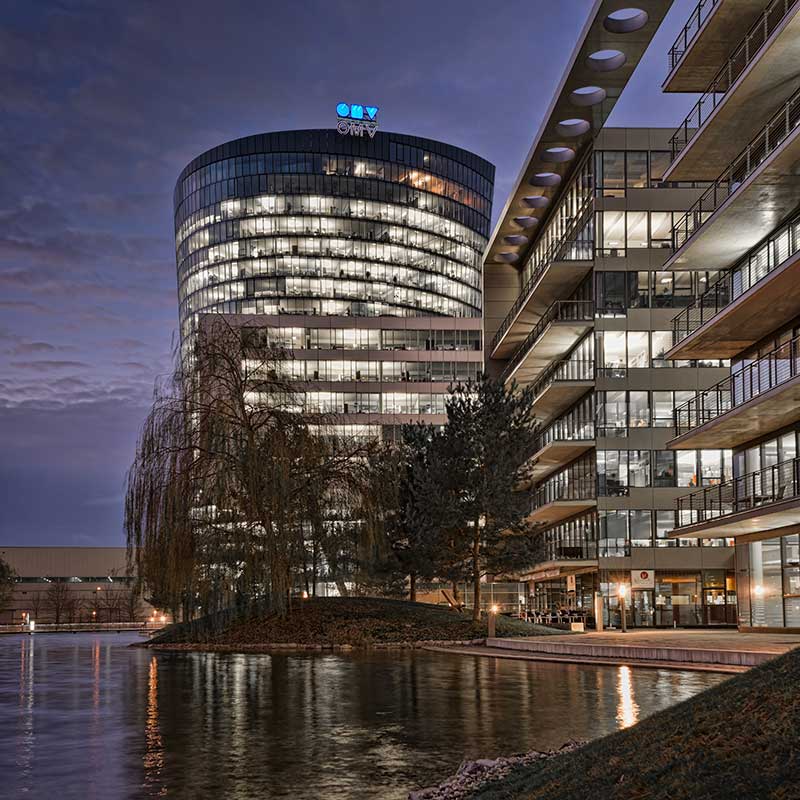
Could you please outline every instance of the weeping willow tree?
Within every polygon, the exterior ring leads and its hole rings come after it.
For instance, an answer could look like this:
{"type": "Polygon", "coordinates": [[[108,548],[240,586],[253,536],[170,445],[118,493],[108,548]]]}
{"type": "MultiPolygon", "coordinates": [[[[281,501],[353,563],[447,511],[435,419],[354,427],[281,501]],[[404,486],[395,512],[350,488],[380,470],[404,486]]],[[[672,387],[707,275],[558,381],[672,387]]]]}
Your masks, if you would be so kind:
{"type": "Polygon", "coordinates": [[[128,474],[124,522],[130,558],[154,602],[184,619],[260,598],[281,615],[287,614],[293,581],[305,563],[309,529],[322,540],[331,508],[351,508],[361,493],[354,464],[363,459],[368,444],[335,436],[325,415],[305,413],[302,393],[289,377],[288,352],[272,343],[265,329],[249,325],[232,325],[223,317],[207,317],[197,332],[190,358],[177,358],[173,376],[158,387],[138,441],[135,460],[128,474]]]}

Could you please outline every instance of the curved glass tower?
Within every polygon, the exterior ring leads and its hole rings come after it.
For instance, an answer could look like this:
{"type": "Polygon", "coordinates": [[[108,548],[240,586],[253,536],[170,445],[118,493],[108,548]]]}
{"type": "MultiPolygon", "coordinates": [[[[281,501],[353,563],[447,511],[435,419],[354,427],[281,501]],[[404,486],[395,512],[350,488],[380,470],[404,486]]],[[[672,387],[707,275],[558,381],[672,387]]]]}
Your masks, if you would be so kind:
{"type": "Polygon", "coordinates": [[[344,136],[333,130],[304,130],[254,135],[220,145],[195,158],[178,177],[174,199],[181,338],[189,336],[203,313],[364,317],[481,317],[481,258],[489,236],[494,166],[470,152],[434,140],[378,131],[373,138],[344,136]]]}

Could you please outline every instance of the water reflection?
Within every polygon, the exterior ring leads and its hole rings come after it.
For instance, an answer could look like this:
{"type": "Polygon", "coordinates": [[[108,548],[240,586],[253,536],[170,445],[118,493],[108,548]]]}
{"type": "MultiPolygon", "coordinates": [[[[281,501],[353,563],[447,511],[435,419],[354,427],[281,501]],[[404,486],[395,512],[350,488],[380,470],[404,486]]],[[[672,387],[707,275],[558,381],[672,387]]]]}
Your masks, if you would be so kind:
{"type": "Polygon", "coordinates": [[[0,718],[17,721],[0,727],[0,769],[10,796],[74,798],[206,797],[265,798],[404,798],[410,788],[434,782],[453,771],[462,759],[559,746],[569,738],[593,738],[627,726],[724,678],[713,674],[523,662],[422,653],[375,654],[359,656],[245,656],[214,654],[157,654],[124,646],[136,637],[87,634],[0,638],[0,718]]]}
{"type": "Polygon", "coordinates": [[[623,665],[618,668],[617,692],[618,694],[618,706],[616,718],[620,728],[624,729],[630,727],[638,722],[639,716],[639,707],[634,699],[633,677],[631,668],[623,665]]]}

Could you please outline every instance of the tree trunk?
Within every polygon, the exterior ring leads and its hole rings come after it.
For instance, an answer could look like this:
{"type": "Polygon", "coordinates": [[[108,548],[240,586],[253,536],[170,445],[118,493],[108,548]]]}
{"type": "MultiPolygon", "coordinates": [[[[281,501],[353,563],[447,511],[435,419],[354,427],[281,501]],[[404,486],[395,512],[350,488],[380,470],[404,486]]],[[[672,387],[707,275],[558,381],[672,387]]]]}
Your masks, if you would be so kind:
{"type": "Polygon", "coordinates": [[[411,602],[417,602],[417,578],[416,573],[412,572],[409,577],[410,585],[410,591],[409,593],[411,602]]]}
{"type": "Polygon", "coordinates": [[[473,592],[474,596],[473,609],[473,622],[480,622],[481,610],[480,557],[480,535],[478,527],[476,523],[473,544],[472,562],[473,570],[473,592]]]}
{"type": "Polygon", "coordinates": [[[453,597],[457,607],[460,606],[461,601],[459,595],[459,589],[457,580],[452,580],[452,591],[453,597]]]}

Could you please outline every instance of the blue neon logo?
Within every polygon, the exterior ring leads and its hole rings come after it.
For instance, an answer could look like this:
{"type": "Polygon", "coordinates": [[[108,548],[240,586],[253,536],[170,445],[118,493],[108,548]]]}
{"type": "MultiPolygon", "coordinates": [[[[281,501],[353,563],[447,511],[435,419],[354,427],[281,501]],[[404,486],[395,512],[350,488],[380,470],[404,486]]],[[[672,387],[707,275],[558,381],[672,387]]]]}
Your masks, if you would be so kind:
{"type": "Polygon", "coordinates": [[[358,104],[350,104],[341,102],[336,105],[337,117],[344,118],[348,118],[356,120],[362,120],[375,121],[379,108],[375,107],[358,104]]]}

